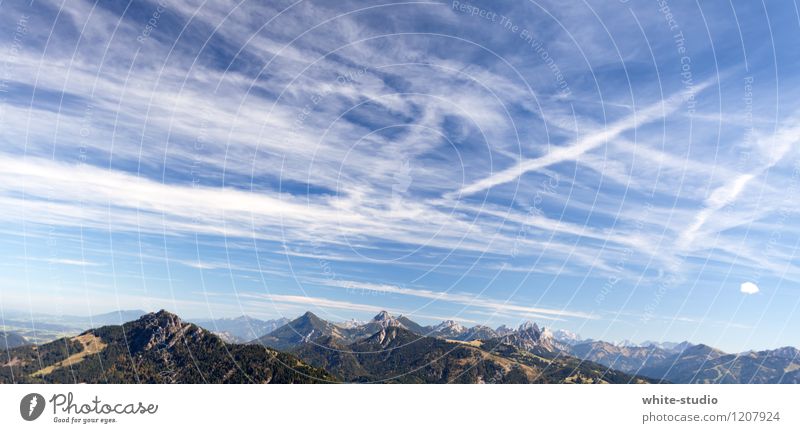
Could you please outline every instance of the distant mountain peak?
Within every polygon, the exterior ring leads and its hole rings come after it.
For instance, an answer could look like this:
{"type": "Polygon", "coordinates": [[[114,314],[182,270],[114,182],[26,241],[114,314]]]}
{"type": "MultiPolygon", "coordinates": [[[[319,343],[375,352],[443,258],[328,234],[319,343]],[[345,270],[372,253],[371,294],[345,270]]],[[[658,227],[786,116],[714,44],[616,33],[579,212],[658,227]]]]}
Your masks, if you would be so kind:
{"type": "Polygon", "coordinates": [[[126,324],[129,328],[131,327],[137,329],[136,333],[144,344],[144,349],[148,350],[156,346],[161,345],[171,346],[180,339],[185,337],[188,331],[193,330],[192,334],[199,336],[203,334],[203,329],[184,321],[178,316],[163,309],[157,312],[146,314],[137,320],[126,324]]]}
{"type": "Polygon", "coordinates": [[[364,322],[353,318],[336,324],[342,328],[347,329],[351,329],[359,327],[364,325],[366,323],[364,322]]]}
{"type": "Polygon", "coordinates": [[[193,323],[214,333],[222,338],[226,343],[242,343],[251,341],[265,335],[290,322],[288,318],[283,318],[263,320],[247,315],[242,315],[234,318],[204,319],[192,320],[193,323]]]}
{"type": "Polygon", "coordinates": [[[448,328],[453,327],[460,326],[459,323],[453,320],[444,320],[436,327],[441,328],[448,328]]]}
{"type": "Polygon", "coordinates": [[[384,310],[378,313],[372,320],[374,322],[382,322],[393,319],[393,316],[386,311],[384,310]]]}
{"type": "Polygon", "coordinates": [[[149,313],[147,311],[139,310],[119,310],[106,313],[93,315],[85,318],[86,322],[86,325],[94,327],[109,325],[118,325],[139,319],[149,313]]]}
{"type": "Polygon", "coordinates": [[[390,327],[390,326],[397,327],[404,327],[400,320],[396,319],[392,315],[385,311],[380,311],[372,320],[369,324],[376,324],[383,328],[390,327]]]}
{"type": "Polygon", "coordinates": [[[342,338],[341,329],[334,324],[323,319],[310,312],[306,312],[301,316],[275,329],[271,332],[258,338],[256,341],[261,344],[280,350],[286,349],[298,344],[315,340],[327,336],[332,336],[338,338],[342,338]]]}
{"type": "Polygon", "coordinates": [[[513,329],[505,325],[501,325],[495,329],[495,332],[500,336],[501,336],[507,335],[515,331],[513,329]]]}
{"type": "Polygon", "coordinates": [[[562,350],[566,350],[566,346],[556,341],[551,330],[544,328],[540,328],[537,324],[527,321],[518,327],[518,330],[500,337],[502,342],[529,352],[554,352],[562,350]]]}
{"type": "Polygon", "coordinates": [[[715,350],[717,350],[712,347],[702,343],[698,344],[689,347],[694,351],[699,352],[706,352],[715,350]]]}
{"type": "Polygon", "coordinates": [[[162,309],[157,312],[148,313],[140,317],[137,321],[138,322],[152,323],[154,321],[167,321],[175,323],[182,323],[182,319],[177,315],[166,310],[162,309]]]}
{"type": "Polygon", "coordinates": [[[308,310],[306,313],[290,322],[289,321],[289,325],[294,324],[294,326],[305,323],[313,324],[315,326],[327,326],[327,321],[326,321],[308,310]]]}
{"type": "Polygon", "coordinates": [[[670,342],[663,342],[647,340],[633,346],[642,347],[653,347],[665,350],[671,352],[682,352],[688,348],[695,345],[687,341],[684,341],[680,343],[670,342]]]}
{"type": "Polygon", "coordinates": [[[526,331],[530,330],[536,333],[537,333],[541,332],[537,324],[533,322],[529,321],[525,321],[518,327],[518,331],[526,331]]]}
{"type": "Polygon", "coordinates": [[[704,357],[710,359],[722,356],[726,354],[726,353],[710,346],[701,343],[701,344],[694,345],[687,347],[681,352],[681,356],[687,356],[704,357]]]}
{"type": "Polygon", "coordinates": [[[112,315],[110,314],[117,314],[122,316],[131,315],[137,315],[141,316],[147,314],[147,312],[143,310],[135,309],[131,310],[122,310],[114,311],[106,314],[112,315]]]}
{"type": "Polygon", "coordinates": [[[568,344],[574,344],[581,340],[580,335],[574,332],[568,330],[562,329],[557,330],[553,331],[553,335],[556,340],[568,344]]]}
{"type": "Polygon", "coordinates": [[[440,332],[445,331],[456,334],[462,333],[468,330],[467,328],[457,322],[453,320],[445,320],[439,324],[435,326],[434,331],[440,332]]]}
{"type": "Polygon", "coordinates": [[[788,346],[779,348],[760,352],[774,356],[776,356],[791,360],[800,362],[800,350],[794,347],[788,346]]]}

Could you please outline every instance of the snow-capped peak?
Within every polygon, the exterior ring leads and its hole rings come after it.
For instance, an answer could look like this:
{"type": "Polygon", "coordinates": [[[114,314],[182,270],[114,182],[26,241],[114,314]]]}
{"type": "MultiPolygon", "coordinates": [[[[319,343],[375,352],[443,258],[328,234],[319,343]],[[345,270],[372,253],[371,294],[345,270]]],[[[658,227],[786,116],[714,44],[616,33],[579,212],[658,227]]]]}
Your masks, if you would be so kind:
{"type": "Polygon", "coordinates": [[[383,322],[388,321],[393,319],[393,317],[386,311],[381,311],[371,320],[374,322],[383,322]]]}
{"type": "Polygon", "coordinates": [[[338,324],[338,326],[339,326],[346,329],[351,329],[356,328],[365,324],[365,322],[363,321],[357,320],[354,318],[347,320],[338,324]]]}
{"type": "Polygon", "coordinates": [[[468,330],[467,328],[455,321],[451,320],[445,320],[434,328],[435,331],[442,331],[446,330],[455,333],[462,333],[468,330]]]}
{"type": "Polygon", "coordinates": [[[567,343],[574,343],[580,341],[581,337],[577,333],[567,330],[561,329],[553,331],[553,335],[556,340],[567,343]]]}
{"type": "Polygon", "coordinates": [[[532,330],[537,333],[540,332],[538,325],[534,323],[529,321],[526,321],[520,325],[517,331],[521,331],[532,330]]]}
{"type": "Polygon", "coordinates": [[[564,346],[555,340],[553,333],[550,329],[545,327],[541,328],[536,324],[531,322],[525,322],[518,327],[518,330],[502,337],[504,343],[509,344],[530,352],[542,351],[553,352],[558,350],[562,350],[564,346]]]}
{"type": "Polygon", "coordinates": [[[506,326],[506,325],[502,325],[497,328],[496,329],[495,331],[498,335],[503,336],[511,333],[515,331],[511,328],[506,326]]]}
{"type": "Polygon", "coordinates": [[[374,323],[379,325],[384,328],[391,326],[398,327],[404,327],[400,321],[392,316],[392,315],[385,311],[382,311],[374,317],[370,323],[374,323]]]}

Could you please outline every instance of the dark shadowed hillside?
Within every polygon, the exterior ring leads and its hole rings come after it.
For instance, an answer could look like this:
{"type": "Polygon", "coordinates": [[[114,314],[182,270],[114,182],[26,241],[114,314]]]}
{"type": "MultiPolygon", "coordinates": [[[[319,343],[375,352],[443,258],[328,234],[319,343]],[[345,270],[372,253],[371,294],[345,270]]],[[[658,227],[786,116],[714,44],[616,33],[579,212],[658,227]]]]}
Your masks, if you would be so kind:
{"type": "Polygon", "coordinates": [[[646,381],[620,372],[608,369],[595,363],[583,362],[573,357],[551,353],[549,359],[505,344],[500,344],[496,347],[478,342],[467,343],[417,335],[404,328],[390,326],[365,339],[349,344],[330,336],[307,342],[294,348],[293,353],[310,364],[327,370],[346,381],[356,382],[434,383],[633,383],[646,381]]]}

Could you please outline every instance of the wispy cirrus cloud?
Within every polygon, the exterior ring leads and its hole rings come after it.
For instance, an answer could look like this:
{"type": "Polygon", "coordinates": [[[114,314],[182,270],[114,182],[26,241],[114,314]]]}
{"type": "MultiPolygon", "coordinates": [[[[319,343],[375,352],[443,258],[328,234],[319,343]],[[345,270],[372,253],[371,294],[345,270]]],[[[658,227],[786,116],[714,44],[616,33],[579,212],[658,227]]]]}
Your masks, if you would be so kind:
{"type": "Polygon", "coordinates": [[[507,300],[501,300],[488,298],[481,295],[475,295],[463,293],[443,292],[437,292],[429,290],[402,287],[389,284],[381,284],[352,281],[335,280],[333,281],[322,281],[321,284],[351,290],[366,290],[378,293],[387,293],[396,294],[458,304],[473,308],[478,308],[487,310],[491,313],[502,315],[507,312],[512,312],[525,315],[531,318],[535,318],[551,320],[563,320],[563,317],[568,317],[586,319],[596,319],[597,315],[576,311],[572,311],[521,305],[516,304],[507,300]]]}

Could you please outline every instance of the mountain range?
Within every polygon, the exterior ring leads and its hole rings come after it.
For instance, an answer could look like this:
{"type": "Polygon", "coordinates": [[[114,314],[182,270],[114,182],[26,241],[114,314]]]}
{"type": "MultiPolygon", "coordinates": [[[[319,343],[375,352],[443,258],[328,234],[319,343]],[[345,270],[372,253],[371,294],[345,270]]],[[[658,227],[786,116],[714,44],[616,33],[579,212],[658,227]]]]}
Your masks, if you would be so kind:
{"type": "Polygon", "coordinates": [[[269,320],[262,320],[244,315],[234,318],[208,319],[203,319],[191,320],[195,324],[213,332],[229,343],[242,343],[254,340],[259,337],[270,333],[276,329],[288,323],[290,319],[284,318],[269,320]]]}
{"type": "Polygon", "coordinates": [[[448,383],[613,383],[647,382],[646,379],[607,369],[601,365],[558,353],[548,353],[543,349],[550,346],[546,334],[533,335],[525,330],[521,334],[541,341],[527,341],[528,347],[543,346],[539,354],[533,354],[502,341],[493,342],[491,346],[479,340],[465,342],[423,335],[413,332],[442,332],[419,325],[404,316],[396,318],[383,311],[370,321],[347,329],[324,320],[309,312],[249,344],[227,343],[216,334],[162,310],[121,325],[109,325],[91,329],[73,337],[66,337],[40,345],[30,344],[7,350],[0,364],[0,383],[310,383],[333,382],[448,383]]]}
{"type": "Polygon", "coordinates": [[[183,322],[178,316],[162,310],[156,313],[150,313],[123,325],[111,325],[88,330],[75,337],[61,339],[41,345],[28,345],[9,350],[0,367],[0,383],[243,383],[315,383],[335,381],[335,377],[320,369],[312,367],[291,355],[255,345],[229,344],[213,333],[191,323],[183,322]]]}
{"type": "Polygon", "coordinates": [[[730,354],[703,344],[693,344],[686,342],[675,344],[650,344],[646,346],[633,346],[617,345],[600,341],[584,342],[568,347],[569,353],[581,359],[599,363],[609,368],[632,374],[641,375],[665,382],[678,383],[800,383],[800,353],[797,348],[790,347],[761,351],[752,351],[736,354],[730,354]]]}
{"type": "MultiPolygon", "coordinates": [[[[395,317],[384,310],[368,321],[329,322],[309,312],[293,320],[264,321],[245,316],[237,318],[191,323],[163,310],[157,313],[149,313],[123,324],[101,326],[43,344],[31,344],[12,335],[4,340],[16,343],[0,356],[0,382],[87,383],[306,383],[337,382],[448,383],[800,383],[799,350],[789,347],[767,351],[728,354],[705,345],[684,342],[641,345],[585,340],[566,331],[552,331],[527,321],[515,329],[503,326],[494,330],[484,326],[466,327],[449,319],[435,326],[423,326],[404,316],[395,317]],[[245,343],[248,336],[266,333],[245,343]]],[[[122,317],[118,312],[106,320],[122,317]]]]}
{"type": "MultiPolygon", "coordinates": [[[[403,316],[395,318],[383,311],[368,322],[348,322],[347,326],[338,326],[309,312],[253,342],[293,353],[311,364],[324,368],[350,381],[363,381],[386,374],[364,367],[373,364],[370,358],[376,349],[364,345],[370,340],[362,340],[381,329],[395,328],[389,347],[399,347],[393,354],[411,359],[406,352],[421,353],[452,348],[465,346],[529,366],[533,360],[546,361],[550,372],[562,365],[570,366],[574,369],[586,365],[592,373],[585,376],[581,381],[635,381],[644,378],[658,382],[681,383],[800,383],[800,356],[795,348],[788,347],[766,351],[729,354],[702,344],[663,342],[645,342],[639,345],[626,341],[615,343],[582,339],[576,334],[563,330],[551,331],[528,321],[515,329],[504,326],[494,329],[479,325],[469,329],[450,319],[434,326],[422,326],[403,316]],[[597,365],[604,366],[608,374],[602,375],[597,365]],[[402,345],[395,343],[398,334],[402,345]],[[612,373],[626,376],[608,377],[612,373]]],[[[574,380],[571,375],[557,376],[547,379],[558,382],[574,380]]],[[[454,353],[474,361],[478,357],[459,351],[454,353]]],[[[473,381],[486,380],[484,375],[468,376],[473,381]]],[[[458,358],[452,355],[437,362],[443,363],[458,358]]],[[[452,381],[446,374],[435,380],[452,381]]],[[[502,382],[506,379],[501,375],[492,380],[502,382]]],[[[402,380],[414,381],[410,376],[402,380]]]]}
{"type": "Polygon", "coordinates": [[[287,351],[312,365],[326,370],[346,382],[435,383],[609,383],[646,382],[646,379],[611,370],[592,362],[585,362],[554,350],[558,345],[549,333],[542,333],[534,324],[524,324],[517,330],[502,336],[489,328],[466,328],[452,321],[446,321],[436,326],[422,326],[403,316],[394,317],[383,310],[371,320],[363,323],[348,322],[348,326],[339,326],[308,312],[252,343],[287,351]],[[481,332],[486,332],[484,339],[474,338],[481,332]]]}

